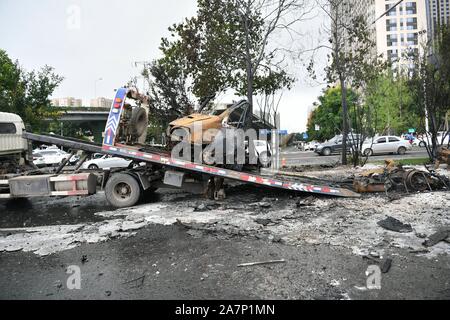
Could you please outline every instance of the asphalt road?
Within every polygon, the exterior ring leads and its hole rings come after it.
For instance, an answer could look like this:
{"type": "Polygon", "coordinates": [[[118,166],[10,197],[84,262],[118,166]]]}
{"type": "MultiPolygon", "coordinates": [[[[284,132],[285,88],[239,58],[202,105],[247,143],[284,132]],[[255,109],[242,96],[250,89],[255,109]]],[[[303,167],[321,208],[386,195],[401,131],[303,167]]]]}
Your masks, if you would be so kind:
{"type": "Polygon", "coordinates": [[[39,257],[31,253],[0,253],[2,272],[0,279],[0,299],[208,299],[319,299],[332,300],[367,299],[449,299],[448,280],[448,257],[442,257],[438,266],[434,260],[415,257],[404,250],[394,249],[389,250],[389,256],[395,256],[395,263],[388,274],[383,274],[382,290],[362,290],[367,280],[365,272],[373,262],[354,255],[350,250],[324,245],[304,245],[300,247],[290,246],[243,237],[223,239],[208,235],[197,238],[188,235],[185,228],[178,226],[154,226],[143,229],[134,238],[118,239],[96,244],[85,244],[79,247],[45,257],[39,257]],[[69,266],[79,266],[81,279],[79,289],[70,289],[67,284],[70,275],[66,273],[69,266]],[[283,258],[287,263],[241,268],[239,264],[258,261],[278,260],[283,258]]]}
{"type": "MultiPolygon", "coordinates": [[[[293,217],[289,209],[289,219],[284,222],[289,226],[298,219],[299,225],[312,225],[313,232],[290,230],[290,234],[300,238],[307,236],[318,237],[314,244],[300,241],[298,245],[289,245],[271,235],[270,230],[277,230],[279,221],[267,213],[270,209],[274,213],[295,207],[295,199],[289,194],[244,186],[229,189],[225,205],[240,210],[254,208],[251,213],[237,212],[233,215],[227,208],[219,209],[220,216],[213,210],[191,212],[191,218],[180,218],[186,221],[205,221],[192,225],[168,224],[164,221],[176,212],[178,217],[183,217],[190,207],[205,203],[201,198],[187,194],[162,190],[155,202],[116,213],[121,216],[134,211],[125,221],[132,222],[134,214],[151,214],[156,205],[162,205],[159,219],[125,238],[117,237],[102,241],[83,243],[78,246],[43,256],[21,250],[10,252],[0,252],[0,264],[2,271],[0,278],[0,299],[230,299],[324,299],[328,300],[355,299],[450,299],[450,260],[448,254],[429,258],[411,253],[410,249],[394,247],[392,238],[400,237],[392,232],[372,250],[382,252],[383,258],[365,258],[348,247],[329,244],[325,238],[342,235],[349,227],[375,215],[371,208],[369,216],[359,210],[358,214],[333,200],[319,199],[316,205],[294,209],[298,217],[293,217]],[[367,290],[367,273],[369,266],[378,265],[385,258],[393,259],[392,266],[387,273],[382,274],[380,290],[367,290]],[[80,267],[80,289],[69,287],[69,268],[80,267]],[[243,267],[237,266],[243,263],[277,260],[284,259],[285,263],[243,267]],[[321,212],[333,218],[333,222],[315,226],[315,217],[321,212]],[[260,222],[251,229],[248,223],[254,219],[260,222]],[[267,223],[262,217],[273,219],[267,223]],[[359,220],[349,221],[354,215],[359,220]],[[272,209],[266,208],[268,200],[272,209]]],[[[110,210],[101,194],[88,198],[33,199],[20,203],[0,202],[0,209],[3,213],[0,228],[12,228],[55,225],[55,233],[60,225],[91,224],[103,219],[113,224],[120,223],[117,216],[98,216],[94,213],[110,210]]],[[[3,230],[3,237],[24,231],[18,230],[3,230]]],[[[39,228],[25,233],[30,242],[39,228]]],[[[434,211],[435,216],[447,214],[446,208],[434,211]]],[[[363,231],[366,239],[367,225],[360,225],[355,228],[363,231]]],[[[68,233],[85,232],[74,229],[68,233]]],[[[325,218],[318,215],[318,222],[325,218]]],[[[98,225],[99,230],[106,227],[98,225]]]]}
{"type": "MultiPolygon", "coordinates": [[[[287,166],[314,165],[332,165],[340,162],[340,154],[328,156],[321,156],[313,152],[306,152],[298,151],[294,149],[291,149],[286,151],[281,154],[281,159],[285,159],[287,166]]],[[[391,155],[393,154],[378,155],[370,157],[369,162],[376,161],[382,161],[388,158],[396,160],[405,159],[410,159],[427,158],[428,155],[425,149],[415,149],[408,152],[404,155],[391,155]]]]}

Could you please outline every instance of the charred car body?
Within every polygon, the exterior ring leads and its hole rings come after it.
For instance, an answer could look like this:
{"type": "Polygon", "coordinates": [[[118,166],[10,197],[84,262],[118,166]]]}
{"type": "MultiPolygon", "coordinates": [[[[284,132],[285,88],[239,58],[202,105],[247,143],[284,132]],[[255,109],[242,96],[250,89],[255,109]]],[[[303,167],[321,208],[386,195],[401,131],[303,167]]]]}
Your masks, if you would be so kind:
{"type": "Polygon", "coordinates": [[[240,169],[244,166],[255,165],[261,167],[266,167],[270,166],[272,153],[268,142],[264,150],[261,143],[264,139],[259,138],[258,128],[248,128],[246,125],[246,120],[249,115],[249,105],[246,100],[242,100],[236,103],[219,107],[213,107],[208,109],[202,108],[198,112],[174,121],[170,123],[167,132],[169,140],[170,149],[174,148],[175,152],[175,156],[186,156],[183,154],[177,154],[178,149],[189,150],[190,147],[192,161],[203,162],[210,165],[224,165],[229,168],[240,169]],[[178,144],[179,148],[174,147],[178,144]]]}

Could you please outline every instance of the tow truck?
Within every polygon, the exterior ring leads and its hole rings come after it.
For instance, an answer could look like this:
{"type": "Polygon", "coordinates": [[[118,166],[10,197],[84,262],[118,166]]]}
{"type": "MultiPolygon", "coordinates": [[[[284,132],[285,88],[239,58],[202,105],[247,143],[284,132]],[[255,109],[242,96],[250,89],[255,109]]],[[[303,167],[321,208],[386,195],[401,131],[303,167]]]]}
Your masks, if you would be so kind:
{"type": "Polygon", "coordinates": [[[206,194],[211,198],[220,199],[220,195],[224,196],[223,185],[220,181],[231,180],[262,187],[337,197],[359,197],[359,194],[344,188],[312,184],[308,181],[279,178],[207,165],[172,157],[170,152],[161,148],[156,148],[145,144],[148,122],[149,104],[150,100],[148,96],[139,93],[137,89],[124,87],[117,90],[109,114],[104,133],[103,144],[98,144],[61,136],[37,134],[24,131],[21,137],[30,142],[60,146],[71,150],[70,156],[66,159],[50,174],[34,169],[22,172],[0,176],[0,199],[52,196],[89,196],[103,191],[107,200],[114,207],[121,208],[134,206],[160,188],[178,188],[199,194],[206,194]],[[84,162],[93,154],[99,153],[128,159],[133,161],[128,168],[101,170],[87,170],[81,169],[84,162]],[[66,166],[69,159],[79,151],[84,153],[75,168],[67,170],[66,166]]]}

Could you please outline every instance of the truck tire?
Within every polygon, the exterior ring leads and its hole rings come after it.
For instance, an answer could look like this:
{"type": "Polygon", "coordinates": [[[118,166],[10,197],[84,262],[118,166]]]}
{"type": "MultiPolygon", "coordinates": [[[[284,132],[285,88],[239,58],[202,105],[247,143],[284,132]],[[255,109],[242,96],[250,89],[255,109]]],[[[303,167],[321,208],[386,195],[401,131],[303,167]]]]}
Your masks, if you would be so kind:
{"type": "Polygon", "coordinates": [[[128,174],[117,173],[110,178],[106,184],[105,191],[105,195],[108,202],[113,206],[117,208],[121,208],[130,207],[136,205],[140,199],[142,190],[137,180],[132,176],[128,174]]]}
{"type": "Polygon", "coordinates": [[[148,118],[147,113],[145,109],[140,107],[137,107],[133,109],[131,119],[131,132],[134,137],[138,138],[142,136],[146,132],[148,124],[148,118]]]}

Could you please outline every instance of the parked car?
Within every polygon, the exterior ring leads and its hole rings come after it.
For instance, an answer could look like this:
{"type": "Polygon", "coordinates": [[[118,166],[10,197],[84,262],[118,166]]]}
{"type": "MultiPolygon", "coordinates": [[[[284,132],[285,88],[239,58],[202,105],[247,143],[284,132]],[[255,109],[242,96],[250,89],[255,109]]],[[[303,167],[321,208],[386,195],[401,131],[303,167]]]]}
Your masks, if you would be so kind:
{"type": "Polygon", "coordinates": [[[316,149],[320,144],[320,143],[316,141],[312,141],[304,145],[304,151],[315,151],[316,149]]]}
{"type": "Polygon", "coordinates": [[[371,156],[375,154],[381,154],[396,153],[402,155],[413,148],[410,142],[406,140],[402,140],[400,137],[390,136],[381,136],[376,138],[372,141],[373,140],[366,140],[362,147],[362,153],[366,156],[371,156]]]}
{"type": "Polygon", "coordinates": [[[83,169],[89,169],[93,170],[97,169],[114,168],[127,168],[132,162],[131,160],[127,160],[119,157],[114,157],[109,155],[105,155],[100,158],[96,158],[85,162],[82,166],[83,169]]]}
{"type": "Polygon", "coordinates": [[[80,160],[79,156],[75,155],[71,157],[69,153],[56,148],[47,148],[39,151],[35,150],[33,152],[33,162],[36,166],[40,167],[49,166],[53,166],[61,164],[64,160],[70,157],[69,162],[70,166],[75,164],[80,160]]]}
{"type": "MultiPolygon", "coordinates": [[[[324,143],[319,145],[315,148],[315,152],[320,155],[323,156],[329,156],[332,154],[341,153],[343,148],[343,136],[341,135],[337,135],[339,136],[336,136],[332,139],[324,143]]],[[[349,136],[347,140],[349,140],[347,142],[348,152],[351,152],[353,145],[355,145],[361,136],[357,134],[352,134],[354,135],[349,136]]]]}
{"type": "Polygon", "coordinates": [[[261,166],[266,168],[271,166],[271,161],[272,155],[271,148],[267,141],[263,140],[254,140],[255,151],[257,158],[258,156],[258,161],[261,166]]]}

